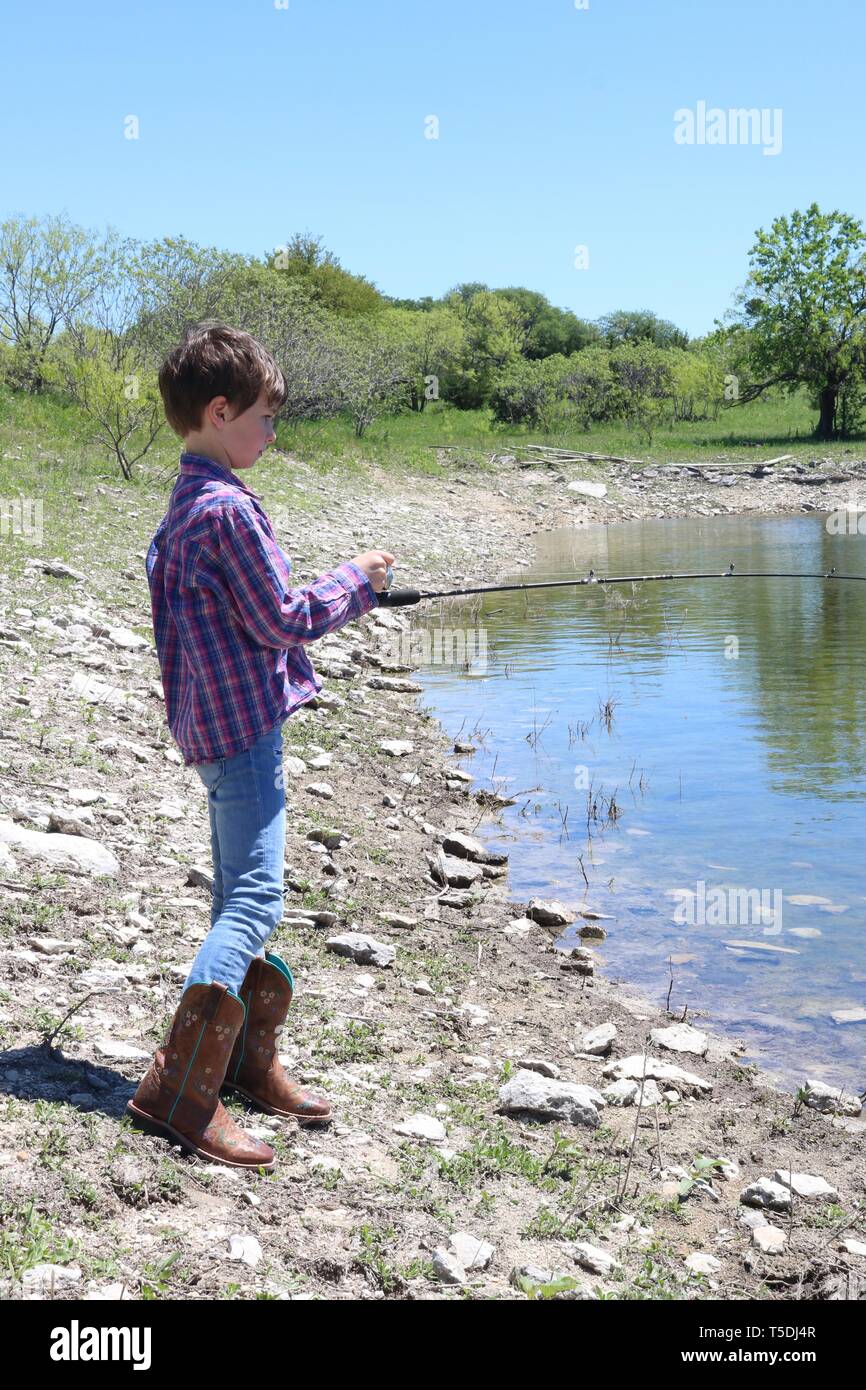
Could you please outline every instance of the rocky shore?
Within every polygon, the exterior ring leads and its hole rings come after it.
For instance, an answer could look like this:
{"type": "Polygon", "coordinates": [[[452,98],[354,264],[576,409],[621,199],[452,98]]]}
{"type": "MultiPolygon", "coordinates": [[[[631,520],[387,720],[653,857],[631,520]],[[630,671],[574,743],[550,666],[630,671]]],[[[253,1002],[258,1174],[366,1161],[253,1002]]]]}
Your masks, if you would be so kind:
{"type": "MultiPolygon", "coordinates": [[[[233,1114],[277,1149],[278,1171],[260,1178],[192,1160],[129,1127],[123,1109],[174,1011],[190,959],[208,927],[210,864],[205,793],[169,737],[151,634],[143,552],[165,506],[166,486],[128,492],[109,481],[80,502],[71,541],[55,560],[48,517],[45,547],[0,573],[0,1082],[2,1209],[6,1297],[105,1298],[856,1299],[866,1297],[865,1127],[859,1099],[804,1080],[798,1096],[779,1091],[741,1059],[742,1046],[661,1012],[594,966],[592,913],[581,919],[583,944],[569,954],[553,944],[577,908],[548,901],[512,902],[504,858],[485,849],[484,834],[500,803],[471,773],[480,719],[452,744],[419,700],[420,687],[392,656],[412,612],[377,610],[315,646],[312,655],[326,690],[284,726],[288,812],[285,918],[271,944],[291,965],[299,986],[283,1037],[285,1065],[331,1097],[337,1119],[327,1129],[301,1129],[230,1103],[233,1114]]],[[[532,561],[533,535],[548,528],[654,517],[866,506],[866,464],[778,465],[756,478],[720,459],[718,468],[544,467],[501,458],[480,474],[454,465],[441,477],[403,477],[380,469],[338,478],[274,453],[249,480],[264,502],[300,581],[372,545],[397,553],[397,584],[492,584],[532,561]],[[598,497],[570,485],[589,481],[606,490],[598,497]]]]}

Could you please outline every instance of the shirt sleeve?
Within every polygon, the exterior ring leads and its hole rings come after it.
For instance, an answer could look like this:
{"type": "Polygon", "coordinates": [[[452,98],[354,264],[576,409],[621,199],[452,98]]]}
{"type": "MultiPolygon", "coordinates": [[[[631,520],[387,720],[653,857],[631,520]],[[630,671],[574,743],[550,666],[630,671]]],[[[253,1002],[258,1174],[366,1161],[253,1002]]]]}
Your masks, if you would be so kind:
{"type": "Polygon", "coordinates": [[[377,606],[379,600],[365,571],[349,560],[302,586],[288,588],[288,569],[285,555],[267,533],[252,508],[242,503],[221,508],[217,520],[219,561],[234,616],[250,637],[261,645],[280,649],[316,640],[377,606]]]}

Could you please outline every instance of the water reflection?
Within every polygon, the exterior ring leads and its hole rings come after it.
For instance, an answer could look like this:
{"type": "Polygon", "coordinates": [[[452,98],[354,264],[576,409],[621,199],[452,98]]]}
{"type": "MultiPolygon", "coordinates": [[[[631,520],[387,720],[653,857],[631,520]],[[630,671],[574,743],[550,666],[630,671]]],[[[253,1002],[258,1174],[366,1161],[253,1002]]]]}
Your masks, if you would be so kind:
{"type": "MultiPolygon", "coordinates": [[[[485,743],[466,763],[481,785],[540,790],[521,797],[483,837],[508,849],[515,896],[552,895],[611,914],[602,954],[607,971],[638,983],[661,1004],[674,977],[672,1004],[703,1012],[748,1043],[753,1056],[792,1084],[808,1074],[863,1089],[866,1022],[833,1021],[833,1013],[866,1009],[866,878],[862,848],[866,826],[866,683],[862,667],[866,585],[820,581],[733,579],[607,589],[567,588],[470,600],[417,610],[413,621],[423,627],[478,625],[486,637],[486,660],[468,671],[439,662],[422,670],[428,701],[451,734],[479,727],[485,743]],[[703,884],[704,911],[689,915],[682,905],[699,902],[703,884]],[[716,915],[705,910],[715,893],[716,915]]],[[[659,521],[561,531],[539,538],[537,563],[509,580],[528,582],[571,575],[726,569],[866,571],[866,537],[831,535],[819,517],[659,521]]]]}

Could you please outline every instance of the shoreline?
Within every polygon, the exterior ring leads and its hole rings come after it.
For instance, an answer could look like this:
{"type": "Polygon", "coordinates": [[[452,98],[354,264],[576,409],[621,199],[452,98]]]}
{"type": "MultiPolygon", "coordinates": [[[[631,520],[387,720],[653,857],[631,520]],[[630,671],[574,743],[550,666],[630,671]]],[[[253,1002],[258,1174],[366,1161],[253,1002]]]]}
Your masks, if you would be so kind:
{"type": "MultiPolygon", "coordinates": [[[[140,1298],[142,1267],[168,1241],[195,1277],[168,1287],[167,1298],[216,1297],[229,1279],[244,1297],[523,1299],[516,1269],[568,1275],[559,1298],[855,1298],[866,1289],[866,1257],[843,1242],[866,1242],[861,1179],[866,1124],[814,1111],[737,1061],[740,1050],[707,1029],[706,1056],[662,1050],[647,1035],[673,1021],[632,987],[564,965],[547,927],[522,921],[501,866],[470,860],[465,906],[443,904],[435,870],[444,837],[475,834],[490,815],[458,775],[453,742],[420,703],[411,672],[389,673],[381,658],[401,610],[377,610],[316,644],[312,662],[324,679],[323,698],[287,721],[287,908],[274,948],[288,959],[300,983],[284,1036],[286,1066],[332,1096],[337,1122],[317,1133],[234,1107],[231,1112],[278,1148],[277,1182],[178,1160],[164,1142],[123,1131],[121,1116],[203,930],[208,901],[205,811],[194,771],[178,767],[157,691],[153,648],[118,645],[105,620],[132,629],[145,621],[141,574],[124,588],[95,565],[80,582],[35,573],[32,594],[4,594],[6,619],[35,653],[45,643],[52,657],[26,685],[32,703],[56,699],[55,726],[71,737],[42,756],[27,707],[2,753],[1,815],[37,830],[73,803],[92,812],[71,834],[95,837],[118,858],[118,876],[110,885],[82,880],[53,895],[50,924],[33,917],[25,863],[5,872],[0,905],[17,925],[3,942],[1,1022],[14,1030],[0,1063],[6,1139],[0,1157],[13,1201],[37,1197],[83,1245],[79,1279],[60,1297],[102,1296],[109,1279],[140,1298]],[[658,1084],[677,1097],[637,1106],[594,1102],[613,1082],[604,1069],[645,1052],[687,1074],[658,1084]],[[103,977],[120,990],[73,1015],[82,1033],[49,1066],[35,1050],[34,1011],[73,1002],[103,977]],[[778,1209],[743,1204],[740,1193],[781,1169],[823,1177],[837,1196],[794,1195],[778,1209]],[[46,1142],[45,1127],[63,1133],[71,1170],[95,1189],[88,1207],[68,1175],[28,1161],[46,1142]],[[505,1114],[500,1091],[525,1072],[556,1118],[505,1114]],[[141,708],[70,697],[70,677],[85,671],[124,687],[141,708]],[[46,633],[13,613],[64,592],[66,622],[46,633]],[[448,1245],[459,1231],[495,1248],[488,1266],[467,1268],[448,1245]],[[252,1269],[221,1253],[237,1231],[256,1235],[263,1261],[252,1269]],[[347,931],[370,937],[388,950],[355,949],[355,959],[326,944],[347,931]],[[583,1035],[608,1023],[617,1029],[609,1055],[587,1053],[583,1035]],[[120,1251],[111,1275],[92,1273],[88,1260],[107,1243],[120,1251]],[[721,1161],[705,1191],[695,1164],[701,1154],[721,1161]],[[63,747],[95,750],[108,739],[102,754],[72,767],[63,747]],[[34,1125],[30,1102],[51,1101],[51,1115],[34,1125]],[[330,851],[321,834],[335,829],[345,838],[330,851]],[[392,739],[412,744],[408,753],[379,748],[392,739]],[[71,950],[36,944],[47,935],[71,950]]],[[[347,485],[290,461],[293,483],[306,478],[315,516],[272,503],[284,462],[255,483],[287,552],[298,559],[298,582],[363,548],[384,544],[396,553],[395,584],[492,583],[530,563],[525,542],[557,526],[688,515],[708,504],[690,474],[637,488],[614,467],[603,471],[609,498],[578,501],[546,470],[499,469],[474,477],[396,478],[377,469],[347,485]]],[[[750,478],[725,487],[725,510],[735,499],[748,511],[791,511],[800,483],[750,478]]],[[[106,489],[105,506],[141,545],[164,501],[154,488],[150,513],[132,528],[121,489],[106,489]]],[[[866,499],[865,479],[809,487],[820,511],[866,499]]],[[[18,666],[34,665],[18,647],[18,666]]]]}

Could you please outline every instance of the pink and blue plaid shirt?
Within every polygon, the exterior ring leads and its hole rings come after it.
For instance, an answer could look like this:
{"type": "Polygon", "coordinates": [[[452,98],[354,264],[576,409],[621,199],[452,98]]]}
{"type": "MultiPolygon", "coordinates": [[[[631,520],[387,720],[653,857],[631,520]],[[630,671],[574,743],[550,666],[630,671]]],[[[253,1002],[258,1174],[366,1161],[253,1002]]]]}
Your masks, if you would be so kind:
{"type": "Polygon", "coordinates": [[[209,458],[183,451],[167,511],[150,544],[146,560],[153,623],[169,727],[186,765],[231,757],[243,751],[323,688],[303,646],[377,606],[377,595],[364,571],[352,562],[343,563],[303,586],[290,588],[291,562],[277,544],[272,526],[256,494],[235,474],[209,458]]]}

